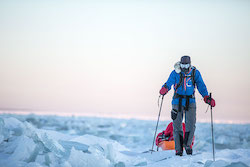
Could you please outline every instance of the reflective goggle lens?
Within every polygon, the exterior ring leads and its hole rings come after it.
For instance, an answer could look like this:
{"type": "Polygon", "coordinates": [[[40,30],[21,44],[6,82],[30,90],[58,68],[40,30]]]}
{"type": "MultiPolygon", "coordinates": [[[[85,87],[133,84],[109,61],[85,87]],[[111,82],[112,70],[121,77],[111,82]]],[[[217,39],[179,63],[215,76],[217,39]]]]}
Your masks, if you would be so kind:
{"type": "Polygon", "coordinates": [[[180,64],[181,68],[186,68],[186,69],[190,67],[190,64],[180,64]]]}

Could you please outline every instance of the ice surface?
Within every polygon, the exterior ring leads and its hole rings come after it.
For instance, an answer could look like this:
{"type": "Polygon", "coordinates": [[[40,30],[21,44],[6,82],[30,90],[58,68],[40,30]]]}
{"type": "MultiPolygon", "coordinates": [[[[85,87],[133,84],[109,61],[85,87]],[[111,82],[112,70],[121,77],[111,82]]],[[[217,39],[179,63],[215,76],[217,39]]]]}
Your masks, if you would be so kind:
{"type": "MultiPolygon", "coordinates": [[[[249,166],[250,162],[250,125],[214,124],[215,143],[215,153],[216,161],[212,161],[211,130],[210,124],[204,123],[197,123],[195,136],[194,155],[192,156],[185,155],[182,157],[176,157],[174,151],[164,151],[154,152],[152,153],[147,150],[151,149],[155,126],[155,121],[130,120],[116,119],[80,117],[36,116],[38,115],[0,115],[0,166],[9,167],[22,167],[26,166],[31,167],[43,167],[47,166],[54,167],[85,167],[114,167],[137,166],[148,166],[152,167],[165,166],[190,166],[199,167],[203,166],[210,167],[232,167],[237,166],[241,167],[249,166]]],[[[160,122],[158,132],[164,130],[169,122],[160,122]]]]}
{"type": "Polygon", "coordinates": [[[3,119],[0,118],[0,143],[2,143],[3,142],[5,137],[4,136],[4,129],[5,131],[4,127],[4,123],[3,119]]]}

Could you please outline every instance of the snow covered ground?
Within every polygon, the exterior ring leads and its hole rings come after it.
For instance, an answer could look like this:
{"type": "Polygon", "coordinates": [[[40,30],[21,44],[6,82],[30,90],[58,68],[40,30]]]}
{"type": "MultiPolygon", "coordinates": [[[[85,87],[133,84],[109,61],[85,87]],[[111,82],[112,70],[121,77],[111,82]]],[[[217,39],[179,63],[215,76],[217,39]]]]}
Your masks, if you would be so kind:
{"type": "MultiPolygon", "coordinates": [[[[147,152],[151,148],[156,122],[154,121],[132,120],[82,117],[69,117],[49,116],[27,115],[0,115],[0,167],[20,167],[24,166],[31,167],[39,167],[43,166],[58,167],[110,167],[145,166],[157,167],[160,166],[191,166],[198,167],[202,166],[209,167],[244,167],[250,165],[250,125],[218,124],[214,124],[215,135],[216,161],[212,162],[211,130],[209,123],[197,123],[195,136],[194,155],[190,156],[185,154],[181,157],[174,156],[175,152],[171,151],[147,152]]],[[[164,130],[169,122],[160,122],[158,132],[164,130]]]]}

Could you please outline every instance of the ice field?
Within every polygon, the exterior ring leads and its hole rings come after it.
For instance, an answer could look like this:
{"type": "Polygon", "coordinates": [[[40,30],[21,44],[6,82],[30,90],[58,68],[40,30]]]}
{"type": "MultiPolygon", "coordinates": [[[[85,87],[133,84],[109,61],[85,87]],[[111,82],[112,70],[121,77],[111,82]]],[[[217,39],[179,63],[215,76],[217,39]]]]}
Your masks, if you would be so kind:
{"type": "MultiPolygon", "coordinates": [[[[208,167],[244,167],[250,165],[250,124],[244,124],[240,125],[232,124],[214,124],[215,146],[215,155],[216,161],[212,162],[211,127],[210,123],[197,123],[196,126],[194,152],[193,156],[189,156],[185,154],[181,157],[175,156],[175,151],[168,151],[148,152],[151,148],[153,139],[156,121],[134,120],[82,117],[39,116],[37,115],[0,115],[0,167],[42,167],[46,166],[55,167],[110,167],[145,166],[157,167],[162,166],[190,166],[199,167],[203,166],[208,167]]],[[[159,123],[158,132],[164,131],[169,122],[163,121],[159,123]]],[[[154,150],[157,150],[155,145],[154,150]]]]}

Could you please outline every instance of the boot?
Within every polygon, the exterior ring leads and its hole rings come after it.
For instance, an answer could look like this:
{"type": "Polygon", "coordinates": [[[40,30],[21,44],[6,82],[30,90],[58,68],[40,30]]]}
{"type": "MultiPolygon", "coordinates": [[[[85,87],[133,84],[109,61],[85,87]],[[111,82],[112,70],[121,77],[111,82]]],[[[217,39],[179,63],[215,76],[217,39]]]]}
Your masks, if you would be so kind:
{"type": "Polygon", "coordinates": [[[192,148],[189,146],[187,144],[189,136],[189,133],[191,132],[185,132],[184,145],[185,150],[187,155],[192,155],[192,148]]]}
{"type": "Polygon", "coordinates": [[[183,136],[181,135],[179,135],[180,141],[180,146],[181,150],[176,150],[176,155],[181,156],[183,155],[183,136]]]}
{"type": "Polygon", "coordinates": [[[192,148],[190,146],[186,146],[185,148],[187,156],[188,155],[192,155],[192,148]]]}
{"type": "Polygon", "coordinates": [[[183,155],[183,151],[177,151],[176,149],[176,155],[178,156],[182,156],[183,155]]]}

